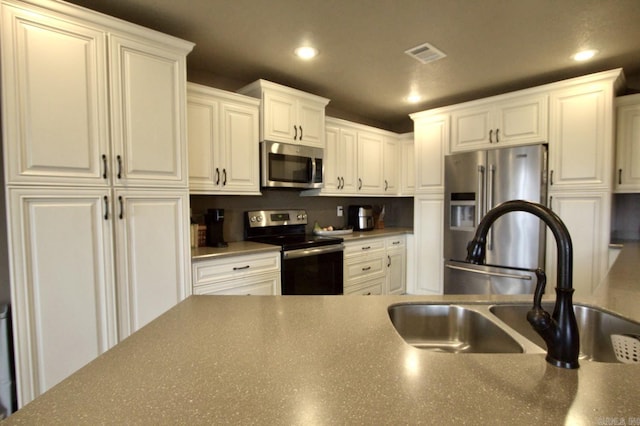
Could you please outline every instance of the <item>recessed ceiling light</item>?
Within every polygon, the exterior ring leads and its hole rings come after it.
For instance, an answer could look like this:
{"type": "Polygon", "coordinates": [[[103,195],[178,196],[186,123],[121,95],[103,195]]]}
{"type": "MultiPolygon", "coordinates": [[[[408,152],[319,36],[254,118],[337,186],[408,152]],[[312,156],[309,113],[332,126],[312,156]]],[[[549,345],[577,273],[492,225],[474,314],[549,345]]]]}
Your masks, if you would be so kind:
{"type": "Polygon", "coordinates": [[[417,103],[421,101],[422,99],[421,95],[420,95],[416,93],[411,93],[413,94],[409,94],[406,98],[407,102],[412,103],[417,103]]]}
{"type": "Polygon", "coordinates": [[[308,46],[302,46],[297,48],[296,48],[294,52],[298,57],[302,59],[307,60],[314,58],[318,54],[318,50],[312,47],[308,46]]]}
{"type": "Polygon", "coordinates": [[[575,61],[586,61],[594,57],[598,52],[597,50],[589,49],[591,50],[586,50],[580,51],[574,54],[572,57],[575,61]]]}

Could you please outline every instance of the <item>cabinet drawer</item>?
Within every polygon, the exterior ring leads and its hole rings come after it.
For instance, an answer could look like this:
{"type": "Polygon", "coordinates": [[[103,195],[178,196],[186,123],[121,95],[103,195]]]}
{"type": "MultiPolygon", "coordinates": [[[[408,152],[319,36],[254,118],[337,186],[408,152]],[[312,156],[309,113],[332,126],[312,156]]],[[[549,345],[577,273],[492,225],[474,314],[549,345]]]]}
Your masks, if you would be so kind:
{"type": "Polygon", "coordinates": [[[276,271],[277,273],[280,269],[280,252],[258,255],[233,256],[216,259],[198,261],[193,264],[193,280],[194,286],[223,279],[231,279],[248,276],[260,273],[276,271]]]}
{"type": "Polygon", "coordinates": [[[385,241],[387,250],[391,249],[400,248],[405,248],[406,246],[406,238],[403,234],[398,236],[392,237],[388,237],[385,241]]]}
{"type": "Polygon", "coordinates": [[[385,266],[383,256],[379,256],[375,257],[367,257],[363,259],[357,258],[345,262],[344,281],[347,282],[365,277],[382,276],[385,274],[385,266]]]}
{"type": "Polygon", "coordinates": [[[226,280],[204,285],[194,286],[193,294],[200,295],[280,295],[280,274],[268,273],[270,274],[262,274],[258,276],[231,280],[226,280]]]}
{"type": "Polygon", "coordinates": [[[351,242],[345,243],[344,256],[348,257],[380,251],[384,250],[385,245],[384,239],[380,238],[374,239],[368,239],[364,241],[355,243],[351,242]]]}
{"type": "Polygon", "coordinates": [[[383,290],[384,278],[376,278],[378,279],[368,280],[353,286],[346,287],[344,290],[344,295],[381,295],[383,290]]]}

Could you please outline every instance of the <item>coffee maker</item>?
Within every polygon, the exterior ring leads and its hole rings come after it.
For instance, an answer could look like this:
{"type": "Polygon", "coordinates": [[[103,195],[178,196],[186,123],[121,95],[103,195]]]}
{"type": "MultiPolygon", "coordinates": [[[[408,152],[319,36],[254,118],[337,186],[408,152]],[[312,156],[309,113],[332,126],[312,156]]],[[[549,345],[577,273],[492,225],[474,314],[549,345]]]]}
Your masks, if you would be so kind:
{"type": "Polygon", "coordinates": [[[208,209],[208,213],[205,214],[206,232],[206,245],[210,247],[226,247],[229,245],[224,240],[223,233],[224,209],[208,209]]]}

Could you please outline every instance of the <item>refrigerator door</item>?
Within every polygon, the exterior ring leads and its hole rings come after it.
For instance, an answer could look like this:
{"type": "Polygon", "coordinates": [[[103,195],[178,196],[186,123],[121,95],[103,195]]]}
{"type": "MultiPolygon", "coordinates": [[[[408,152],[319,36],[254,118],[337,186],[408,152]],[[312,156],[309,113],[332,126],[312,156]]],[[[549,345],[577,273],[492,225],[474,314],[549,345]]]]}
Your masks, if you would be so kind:
{"type": "Polygon", "coordinates": [[[444,294],[533,294],[536,284],[536,277],[534,272],[526,271],[522,271],[517,269],[499,268],[483,265],[474,265],[463,262],[449,261],[445,261],[444,270],[444,294]]]}
{"type": "MultiPolygon", "coordinates": [[[[546,196],[546,148],[542,145],[536,145],[493,150],[487,152],[487,164],[486,211],[505,201],[520,199],[544,204],[546,196]]],[[[487,243],[486,263],[533,269],[544,266],[544,225],[536,216],[523,212],[512,212],[501,217],[492,225],[487,243]]]]}
{"type": "Polygon", "coordinates": [[[465,260],[466,256],[466,246],[473,237],[477,225],[484,214],[486,155],[486,151],[480,151],[445,156],[445,201],[443,255],[445,259],[465,260]]]}

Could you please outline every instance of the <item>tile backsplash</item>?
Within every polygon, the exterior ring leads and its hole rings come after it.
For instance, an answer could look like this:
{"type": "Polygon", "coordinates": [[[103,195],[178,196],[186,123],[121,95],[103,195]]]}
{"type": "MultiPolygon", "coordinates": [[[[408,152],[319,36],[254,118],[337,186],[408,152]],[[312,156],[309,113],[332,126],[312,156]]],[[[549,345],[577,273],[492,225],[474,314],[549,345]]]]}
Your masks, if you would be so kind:
{"type": "Polygon", "coordinates": [[[323,197],[317,196],[301,197],[299,191],[291,190],[275,190],[263,189],[263,196],[231,196],[191,195],[190,200],[191,204],[192,216],[197,222],[204,223],[204,214],[211,208],[221,208],[225,210],[225,214],[223,230],[225,241],[240,241],[244,239],[244,212],[251,210],[276,209],[306,209],[308,216],[307,232],[311,233],[313,226],[316,221],[322,226],[342,227],[347,225],[347,213],[349,205],[362,204],[369,204],[375,206],[385,206],[385,227],[413,227],[413,197],[323,197]],[[343,217],[337,217],[337,206],[343,206],[344,212],[343,217]]]}

